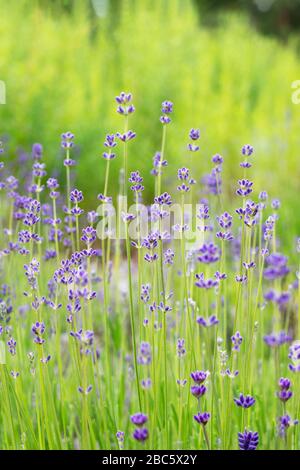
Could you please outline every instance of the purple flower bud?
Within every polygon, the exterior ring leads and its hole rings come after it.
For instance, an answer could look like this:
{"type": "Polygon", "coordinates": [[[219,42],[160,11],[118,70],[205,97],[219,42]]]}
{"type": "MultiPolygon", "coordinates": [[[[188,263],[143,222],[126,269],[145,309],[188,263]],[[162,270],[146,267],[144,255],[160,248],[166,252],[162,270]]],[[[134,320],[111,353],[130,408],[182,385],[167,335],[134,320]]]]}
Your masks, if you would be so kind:
{"type": "Polygon", "coordinates": [[[41,159],[43,151],[43,147],[42,144],[38,143],[34,143],[32,147],[32,156],[34,160],[38,160],[41,159]]]}
{"type": "Polygon", "coordinates": [[[82,191],[75,189],[71,191],[70,196],[70,201],[73,203],[77,204],[83,201],[83,195],[82,191]]]}
{"type": "Polygon", "coordinates": [[[189,136],[191,140],[195,141],[199,139],[200,137],[200,131],[201,130],[192,128],[189,133],[189,136]]]}
{"type": "Polygon", "coordinates": [[[73,147],[74,146],[74,142],[73,141],[75,136],[74,135],[74,134],[68,131],[68,132],[61,134],[61,144],[62,148],[67,149],[69,149],[73,147]]]}
{"type": "Polygon", "coordinates": [[[238,433],[238,442],[240,450],[256,450],[257,447],[259,442],[259,436],[257,432],[248,431],[245,429],[244,433],[238,433]]]}
{"type": "Polygon", "coordinates": [[[210,419],[210,413],[206,412],[202,412],[204,413],[199,413],[196,415],[194,415],[194,420],[198,423],[204,426],[207,424],[210,419]]]}
{"type": "Polygon", "coordinates": [[[231,338],[231,340],[233,345],[232,350],[235,351],[239,352],[240,351],[240,347],[242,343],[243,339],[243,338],[238,330],[231,338]]]}
{"type": "Polygon", "coordinates": [[[194,371],[196,372],[192,372],[190,375],[194,382],[199,385],[203,383],[207,378],[209,374],[208,373],[207,371],[194,371]]]}
{"type": "Polygon", "coordinates": [[[191,386],[190,390],[193,396],[194,396],[199,399],[201,397],[205,394],[207,389],[206,388],[204,385],[194,385],[192,386],[191,386]]]}
{"type": "Polygon", "coordinates": [[[247,156],[251,156],[254,151],[254,149],[251,145],[247,144],[243,146],[241,151],[242,155],[247,156]]]}
{"type": "Polygon", "coordinates": [[[141,413],[137,413],[133,415],[132,415],[130,419],[133,424],[139,427],[141,427],[148,421],[148,417],[145,414],[141,413]]]}
{"type": "Polygon", "coordinates": [[[140,442],[144,442],[148,438],[149,434],[147,429],[145,428],[137,428],[133,433],[133,438],[138,441],[140,442]]]}
{"type": "Polygon", "coordinates": [[[255,404],[255,400],[252,396],[248,395],[245,395],[245,396],[241,393],[239,397],[240,398],[234,398],[234,401],[237,406],[240,407],[247,409],[255,404]]]}

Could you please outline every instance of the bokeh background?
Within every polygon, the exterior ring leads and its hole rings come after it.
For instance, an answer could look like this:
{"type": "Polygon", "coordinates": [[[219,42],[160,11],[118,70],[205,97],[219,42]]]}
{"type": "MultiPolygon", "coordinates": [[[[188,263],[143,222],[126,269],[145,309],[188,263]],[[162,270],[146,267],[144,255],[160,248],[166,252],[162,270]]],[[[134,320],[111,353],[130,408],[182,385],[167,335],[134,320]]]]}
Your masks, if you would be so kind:
{"type": "MultiPolygon", "coordinates": [[[[186,147],[188,131],[192,126],[201,128],[201,149],[193,163],[196,179],[211,169],[211,155],[220,152],[224,157],[224,192],[229,201],[233,200],[236,179],[242,175],[239,163],[241,146],[248,142],[255,147],[254,167],[256,196],[262,188],[282,200],[282,230],[288,243],[300,232],[299,203],[300,106],[292,103],[292,83],[300,78],[300,1],[294,0],[12,0],[0,0],[0,79],[6,83],[7,103],[0,106],[0,134],[5,141],[6,157],[13,161],[24,161],[24,154],[29,153],[33,142],[42,142],[49,173],[54,172],[64,181],[60,134],[68,129],[76,134],[77,186],[85,192],[86,201],[91,202],[103,186],[104,166],[101,157],[105,133],[122,130],[122,119],[115,112],[114,96],[123,90],[133,92],[136,111],[131,120],[131,128],[137,132],[137,138],[130,146],[130,169],[139,169],[145,178],[146,194],[149,200],[153,193],[152,158],[161,143],[160,103],[169,98],[175,105],[173,122],[168,131],[167,156],[169,162],[168,175],[173,175],[179,166],[188,165],[186,147]]],[[[113,181],[117,181],[120,163],[116,159],[112,165],[113,181]]],[[[109,191],[115,193],[115,183],[109,191]]]]}

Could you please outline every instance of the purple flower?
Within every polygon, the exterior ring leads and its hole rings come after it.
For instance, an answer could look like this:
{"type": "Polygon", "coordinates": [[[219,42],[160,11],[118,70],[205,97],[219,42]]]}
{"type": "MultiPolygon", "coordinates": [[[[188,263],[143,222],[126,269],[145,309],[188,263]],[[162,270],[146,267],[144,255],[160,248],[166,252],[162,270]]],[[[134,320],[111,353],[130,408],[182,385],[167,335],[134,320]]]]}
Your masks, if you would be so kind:
{"type": "Polygon", "coordinates": [[[229,241],[233,240],[234,237],[233,236],[231,232],[222,232],[220,231],[216,233],[216,237],[222,240],[229,241]]]}
{"type": "Polygon", "coordinates": [[[132,214],[133,213],[128,213],[122,212],[121,215],[122,219],[124,223],[128,223],[132,221],[136,218],[136,215],[132,214]]]}
{"type": "Polygon", "coordinates": [[[92,211],[94,210],[87,212],[87,219],[88,221],[91,225],[94,224],[99,216],[96,211],[92,211]]]}
{"type": "Polygon", "coordinates": [[[216,271],[214,275],[215,278],[219,280],[223,280],[227,279],[227,275],[226,273],[222,273],[218,271],[216,271]]]}
{"type": "Polygon", "coordinates": [[[277,347],[292,341],[292,337],[288,334],[283,331],[282,331],[278,333],[273,333],[264,336],[264,342],[270,347],[277,347]]]}
{"type": "Polygon", "coordinates": [[[190,139],[194,141],[199,139],[200,137],[200,131],[201,130],[192,128],[189,133],[189,135],[190,139]]]}
{"type": "Polygon", "coordinates": [[[197,260],[203,263],[208,264],[216,262],[220,259],[220,251],[219,247],[212,242],[208,242],[210,243],[204,243],[200,248],[198,251],[199,256],[198,256],[197,260]]]}
{"type": "Polygon", "coordinates": [[[174,264],[174,260],[175,254],[173,250],[169,248],[163,253],[164,259],[163,263],[166,265],[172,265],[174,264]]]}
{"type": "Polygon", "coordinates": [[[96,231],[93,227],[89,226],[82,230],[82,235],[81,240],[88,246],[92,245],[93,243],[96,239],[96,231]]]}
{"type": "Polygon", "coordinates": [[[141,287],[141,292],[140,297],[141,299],[144,303],[148,303],[150,299],[150,292],[151,288],[150,284],[142,284],[141,287]]]}
{"type": "Polygon", "coordinates": [[[47,355],[46,357],[42,357],[40,360],[41,363],[46,364],[51,360],[51,355],[47,355]]]}
{"type": "Polygon", "coordinates": [[[209,374],[208,371],[201,371],[197,370],[197,371],[191,373],[190,375],[194,382],[199,385],[203,383],[207,378],[209,374]]]}
{"type": "Polygon", "coordinates": [[[77,204],[83,201],[83,195],[82,191],[75,189],[71,191],[70,196],[70,201],[75,204],[77,204]]]}
{"type": "Polygon", "coordinates": [[[234,398],[234,400],[235,404],[239,407],[246,408],[246,409],[254,405],[255,404],[255,400],[252,396],[248,395],[245,396],[241,393],[239,397],[240,398],[234,398]]]}
{"type": "Polygon", "coordinates": [[[283,402],[287,402],[293,395],[293,392],[290,390],[280,390],[277,394],[278,398],[283,402]]]}
{"type": "Polygon", "coordinates": [[[243,339],[243,338],[238,330],[232,337],[231,335],[231,340],[233,345],[232,350],[235,351],[239,352],[240,351],[240,347],[242,343],[243,339]]]}
{"type": "Polygon", "coordinates": [[[134,171],[136,172],[131,172],[130,178],[127,180],[131,183],[133,183],[133,184],[130,188],[131,190],[136,192],[140,192],[144,190],[144,186],[141,184],[143,181],[143,177],[141,177],[139,171],[134,171]]]}
{"type": "Polygon", "coordinates": [[[186,353],[185,344],[185,340],[179,338],[177,341],[177,355],[179,358],[184,356],[186,353]]]}
{"type": "Polygon", "coordinates": [[[273,199],[271,203],[271,205],[272,209],[277,210],[279,209],[281,204],[279,199],[273,199]]]}
{"type": "Polygon", "coordinates": [[[125,433],[122,431],[117,431],[116,436],[120,449],[123,449],[123,445],[125,436],[125,433]]]}
{"type": "Polygon", "coordinates": [[[118,132],[116,135],[122,142],[127,142],[135,138],[136,137],[136,133],[130,130],[122,134],[118,132]]]}
{"type": "Polygon", "coordinates": [[[289,272],[289,268],[286,266],[287,262],[287,257],[279,253],[273,253],[266,258],[267,267],[264,271],[264,277],[269,280],[272,280],[286,276],[289,272]]]}
{"type": "Polygon", "coordinates": [[[138,441],[140,442],[144,442],[148,438],[149,434],[147,429],[145,428],[137,428],[133,433],[133,438],[138,441]]]}
{"type": "Polygon", "coordinates": [[[281,390],[287,390],[289,389],[291,385],[291,381],[287,378],[285,378],[281,377],[279,380],[278,384],[281,390]]]}
{"type": "Polygon", "coordinates": [[[141,342],[140,347],[140,354],[137,359],[138,363],[141,365],[149,365],[151,362],[152,357],[151,356],[151,348],[150,343],[146,342],[141,342]]]}
{"type": "Polygon", "coordinates": [[[197,144],[193,143],[196,141],[200,138],[200,130],[198,129],[191,129],[189,133],[189,138],[194,142],[188,144],[187,147],[189,151],[194,152],[198,151],[200,148],[197,144]]]}
{"type": "Polygon", "coordinates": [[[113,160],[116,156],[116,154],[109,151],[110,152],[103,152],[102,157],[106,160],[113,160]]]}
{"type": "Polygon", "coordinates": [[[134,106],[131,103],[132,99],[132,95],[131,93],[121,92],[120,95],[115,98],[118,105],[117,110],[118,113],[123,115],[127,115],[133,113],[135,110],[134,106]]]}
{"type": "Polygon", "coordinates": [[[249,162],[245,161],[243,162],[241,162],[240,165],[242,168],[249,168],[253,165],[249,162]]]}
{"type": "Polygon", "coordinates": [[[192,152],[196,152],[199,151],[200,147],[199,146],[192,143],[188,143],[187,145],[187,149],[192,152]]]}
{"type": "Polygon", "coordinates": [[[194,420],[198,423],[204,426],[207,424],[210,419],[210,413],[206,412],[203,412],[201,413],[196,414],[198,415],[194,415],[194,420]]]}
{"type": "Polygon", "coordinates": [[[61,144],[62,148],[69,149],[74,146],[74,142],[73,141],[75,136],[74,135],[74,134],[68,131],[62,134],[61,135],[61,144]]]}
{"type": "Polygon", "coordinates": [[[247,144],[246,144],[243,146],[241,151],[242,155],[247,156],[251,156],[254,151],[254,149],[251,145],[247,144]]]}
{"type": "Polygon", "coordinates": [[[84,348],[82,351],[86,354],[90,354],[91,352],[91,346],[93,345],[94,339],[94,332],[90,330],[83,331],[81,328],[80,330],[76,331],[71,331],[69,335],[73,337],[82,344],[84,348]]]}
{"type": "Polygon", "coordinates": [[[39,336],[43,335],[45,331],[45,324],[43,322],[37,321],[37,322],[33,324],[31,329],[33,334],[39,336]]]}
{"type": "Polygon", "coordinates": [[[57,254],[55,250],[51,249],[47,249],[45,250],[44,259],[46,261],[50,261],[48,260],[52,259],[56,258],[57,254]]]}
{"type": "Polygon", "coordinates": [[[117,144],[115,135],[113,134],[107,134],[104,142],[104,146],[110,149],[115,148],[117,144]]]}
{"type": "Polygon", "coordinates": [[[85,390],[84,388],[80,386],[78,387],[78,391],[82,394],[87,395],[91,392],[93,387],[91,386],[93,385],[89,385],[85,390]]]}
{"type": "Polygon", "coordinates": [[[268,193],[265,191],[261,191],[259,194],[259,200],[264,201],[266,201],[268,198],[268,193]]]}
{"type": "Polygon", "coordinates": [[[160,152],[156,152],[153,158],[153,164],[154,168],[151,173],[156,176],[160,173],[161,173],[160,168],[167,166],[167,160],[163,160],[160,152]]]}
{"type": "Polygon", "coordinates": [[[145,414],[141,413],[136,413],[130,417],[131,421],[135,426],[141,427],[148,421],[148,417],[145,414]]]}
{"type": "Polygon", "coordinates": [[[185,181],[189,179],[189,169],[185,167],[178,169],[177,178],[182,181],[185,181]]]}
{"type": "Polygon", "coordinates": [[[293,372],[300,372],[300,340],[296,341],[290,346],[289,351],[288,357],[291,361],[291,363],[289,365],[289,369],[293,372]]]}
{"type": "Polygon", "coordinates": [[[206,388],[203,384],[201,385],[195,385],[191,386],[190,390],[193,396],[194,396],[198,399],[203,396],[206,392],[206,388]]]}
{"type": "Polygon", "coordinates": [[[17,343],[15,339],[12,336],[7,342],[8,349],[10,354],[13,356],[16,354],[16,347],[17,343]]]}
{"type": "Polygon", "coordinates": [[[253,182],[252,182],[247,179],[243,179],[238,181],[240,187],[236,192],[237,195],[244,197],[248,196],[253,190],[252,188],[253,184],[253,182]]]}
{"type": "Polygon", "coordinates": [[[55,189],[57,189],[59,186],[57,179],[53,178],[49,178],[47,181],[47,187],[52,190],[55,189]]]}
{"type": "Polygon", "coordinates": [[[200,288],[209,289],[219,286],[219,280],[217,279],[212,278],[206,279],[204,277],[204,273],[199,273],[201,274],[195,274],[195,276],[197,280],[194,285],[200,288]]]}
{"type": "Polygon", "coordinates": [[[275,219],[271,216],[269,216],[264,225],[263,229],[264,239],[265,241],[270,240],[273,238],[274,227],[275,223],[275,219]]]}
{"type": "Polygon", "coordinates": [[[257,447],[259,442],[259,437],[258,432],[247,431],[246,428],[244,432],[245,433],[238,433],[238,442],[240,450],[256,450],[257,447]]]}
{"type": "Polygon", "coordinates": [[[297,420],[292,420],[290,416],[289,415],[285,415],[278,418],[278,428],[279,436],[283,438],[287,437],[286,436],[287,429],[291,426],[294,426],[298,424],[300,422],[297,420]]]}
{"type": "Polygon", "coordinates": [[[162,107],[161,110],[163,114],[160,118],[160,122],[164,125],[168,124],[171,122],[171,118],[169,116],[173,111],[173,103],[169,101],[165,101],[162,103],[162,107]]]}
{"type": "Polygon", "coordinates": [[[141,380],[141,384],[142,388],[146,390],[151,388],[152,382],[150,378],[146,378],[141,380]]]}
{"type": "Polygon", "coordinates": [[[228,212],[224,212],[220,217],[217,217],[217,220],[221,228],[226,229],[230,228],[232,225],[232,217],[228,212]]]}
{"type": "Polygon", "coordinates": [[[11,371],[10,374],[11,375],[13,379],[17,379],[20,375],[21,374],[17,371],[11,371]]]}
{"type": "Polygon", "coordinates": [[[223,162],[223,157],[221,155],[217,154],[215,154],[212,158],[212,163],[214,163],[216,165],[221,165],[223,162]]]}
{"type": "Polygon", "coordinates": [[[204,273],[199,273],[201,274],[195,274],[195,276],[197,280],[195,283],[195,286],[199,288],[210,289],[218,286],[219,284],[219,280],[217,279],[212,278],[206,279],[204,277],[204,273]]]}
{"type": "Polygon", "coordinates": [[[173,111],[173,103],[170,101],[165,101],[162,103],[162,107],[161,110],[163,114],[171,114],[173,111]]]}
{"type": "Polygon", "coordinates": [[[101,192],[99,195],[98,193],[97,199],[104,203],[111,203],[112,201],[112,197],[104,196],[101,192]]]}
{"type": "Polygon", "coordinates": [[[76,161],[72,159],[68,158],[64,160],[64,166],[67,167],[71,167],[76,166],[76,161]]]}
{"type": "Polygon", "coordinates": [[[32,147],[32,156],[34,160],[38,160],[41,159],[43,151],[43,147],[42,144],[38,143],[34,143],[32,147]]]}
{"type": "Polygon", "coordinates": [[[172,204],[172,200],[170,194],[166,192],[165,192],[161,194],[161,195],[154,198],[154,202],[159,205],[165,205],[170,206],[172,204]]]}
{"type": "Polygon", "coordinates": [[[208,328],[206,327],[211,327],[216,325],[219,324],[219,321],[215,315],[211,315],[208,319],[205,319],[205,318],[201,316],[197,317],[197,323],[202,326],[208,328]]]}

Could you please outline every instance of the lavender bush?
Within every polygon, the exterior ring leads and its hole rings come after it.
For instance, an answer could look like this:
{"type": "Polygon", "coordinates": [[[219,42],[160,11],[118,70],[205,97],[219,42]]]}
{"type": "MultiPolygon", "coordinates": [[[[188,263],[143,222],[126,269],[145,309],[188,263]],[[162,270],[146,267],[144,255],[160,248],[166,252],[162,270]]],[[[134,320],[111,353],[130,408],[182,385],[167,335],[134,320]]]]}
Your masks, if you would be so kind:
{"type": "MultiPolygon", "coordinates": [[[[86,211],[84,195],[72,177],[77,139],[70,131],[61,135],[62,159],[66,174],[66,190],[62,192],[56,175],[47,175],[42,144],[34,144],[32,150],[32,169],[21,168],[20,176],[10,174],[10,163],[5,161],[5,146],[1,145],[1,226],[2,242],[1,259],[0,336],[5,352],[0,369],[1,404],[0,419],[0,445],[2,449],[241,449],[298,449],[300,442],[298,422],[300,403],[300,308],[299,266],[290,265],[287,255],[281,251],[276,227],[289,222],[280,218],[280,202],[255,185],[255,152],[250,144],[241,149],[240,177],[232,191],[231,203],[222,194],[222,170],[227,161],[218,153],[212,157],[210,174],[196,175],[196,159],[203,158],[200,131],[195,127],[187,134],[186,153],[176,174],[168,171],[168,140],[172,138],[172,116],[176,109],[172,102],[165,100],[157,117],[161,124],[161,145],[154,157],[152,173],[154,197],[152,205],[143,200],[144,180],[137,161],[135,171],[128,173],[131,141],[137,136],[130,126],[130,118],[135,109],[131,93],[122,92],[116,99],[116,110],[120,115],[120,131],[106,135],[101,162],[95,170],[105,175],[104,185],[95,196],[95,206],[86,211]],[[110,177],[112,164],[120,167],[119,183],[110,177]]],[[[300,252],[299,242],[290,251],[300,252]]]]}

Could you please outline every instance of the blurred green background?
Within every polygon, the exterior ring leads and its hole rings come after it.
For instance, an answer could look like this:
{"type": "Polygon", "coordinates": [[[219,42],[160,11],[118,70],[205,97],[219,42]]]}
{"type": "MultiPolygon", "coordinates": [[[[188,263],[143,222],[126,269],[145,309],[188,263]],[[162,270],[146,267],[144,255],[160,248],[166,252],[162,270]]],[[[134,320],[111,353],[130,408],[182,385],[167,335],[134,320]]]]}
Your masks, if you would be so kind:
{"type": "MultiPolygon", "coordinates": [[[[139,169],[145,177],[147,196],[152,196],[153,178],[150,174],[153,154],[161,147],[160,105],[165,98],[175,103],[173,122],[168,130],[167,152],[169,177],[180,166],[189,164],[186,148],[188,131],[192,126],[201,128],[201,150],[194,158],[192,165],[197,179],[211,168],[211,157],[215,152],[224,155],[225,194],[230,199],[234,196],[235,180],[242,175],[239,163],[241,145],[251,143],[255,148],[254,167],[256,195],[262,188],[282,200],[282,216],[291,238],[300,233],[298,204],[299,196],[300,105],[292,104],[292,82],[300,78],[299,49],[300,1],[275,0],[223,1],[205,0],[9,0],[0,0],[0,79],[6,83],[7,104],[0,106],[0,135],[6,135],[9,158],[14,159],[18,146],[29,152],[33,141],[42,142],[49,172],[55,171],[64,178],[60,140],[60,133],[69,129],[76,134],[77,184],[90,202],[103,187],[104,164],[101,158],[105,133],[122,130],[122,119],[115,111],[114,96],[123,90],[133,92],[136,111],[129,126],[137,132],[137,139],[130,144],[130,169],[139,169]]],[[[109,192],[114,193],[121,161],[115,160],[112,165],[113,184],[109,192]]]]}

